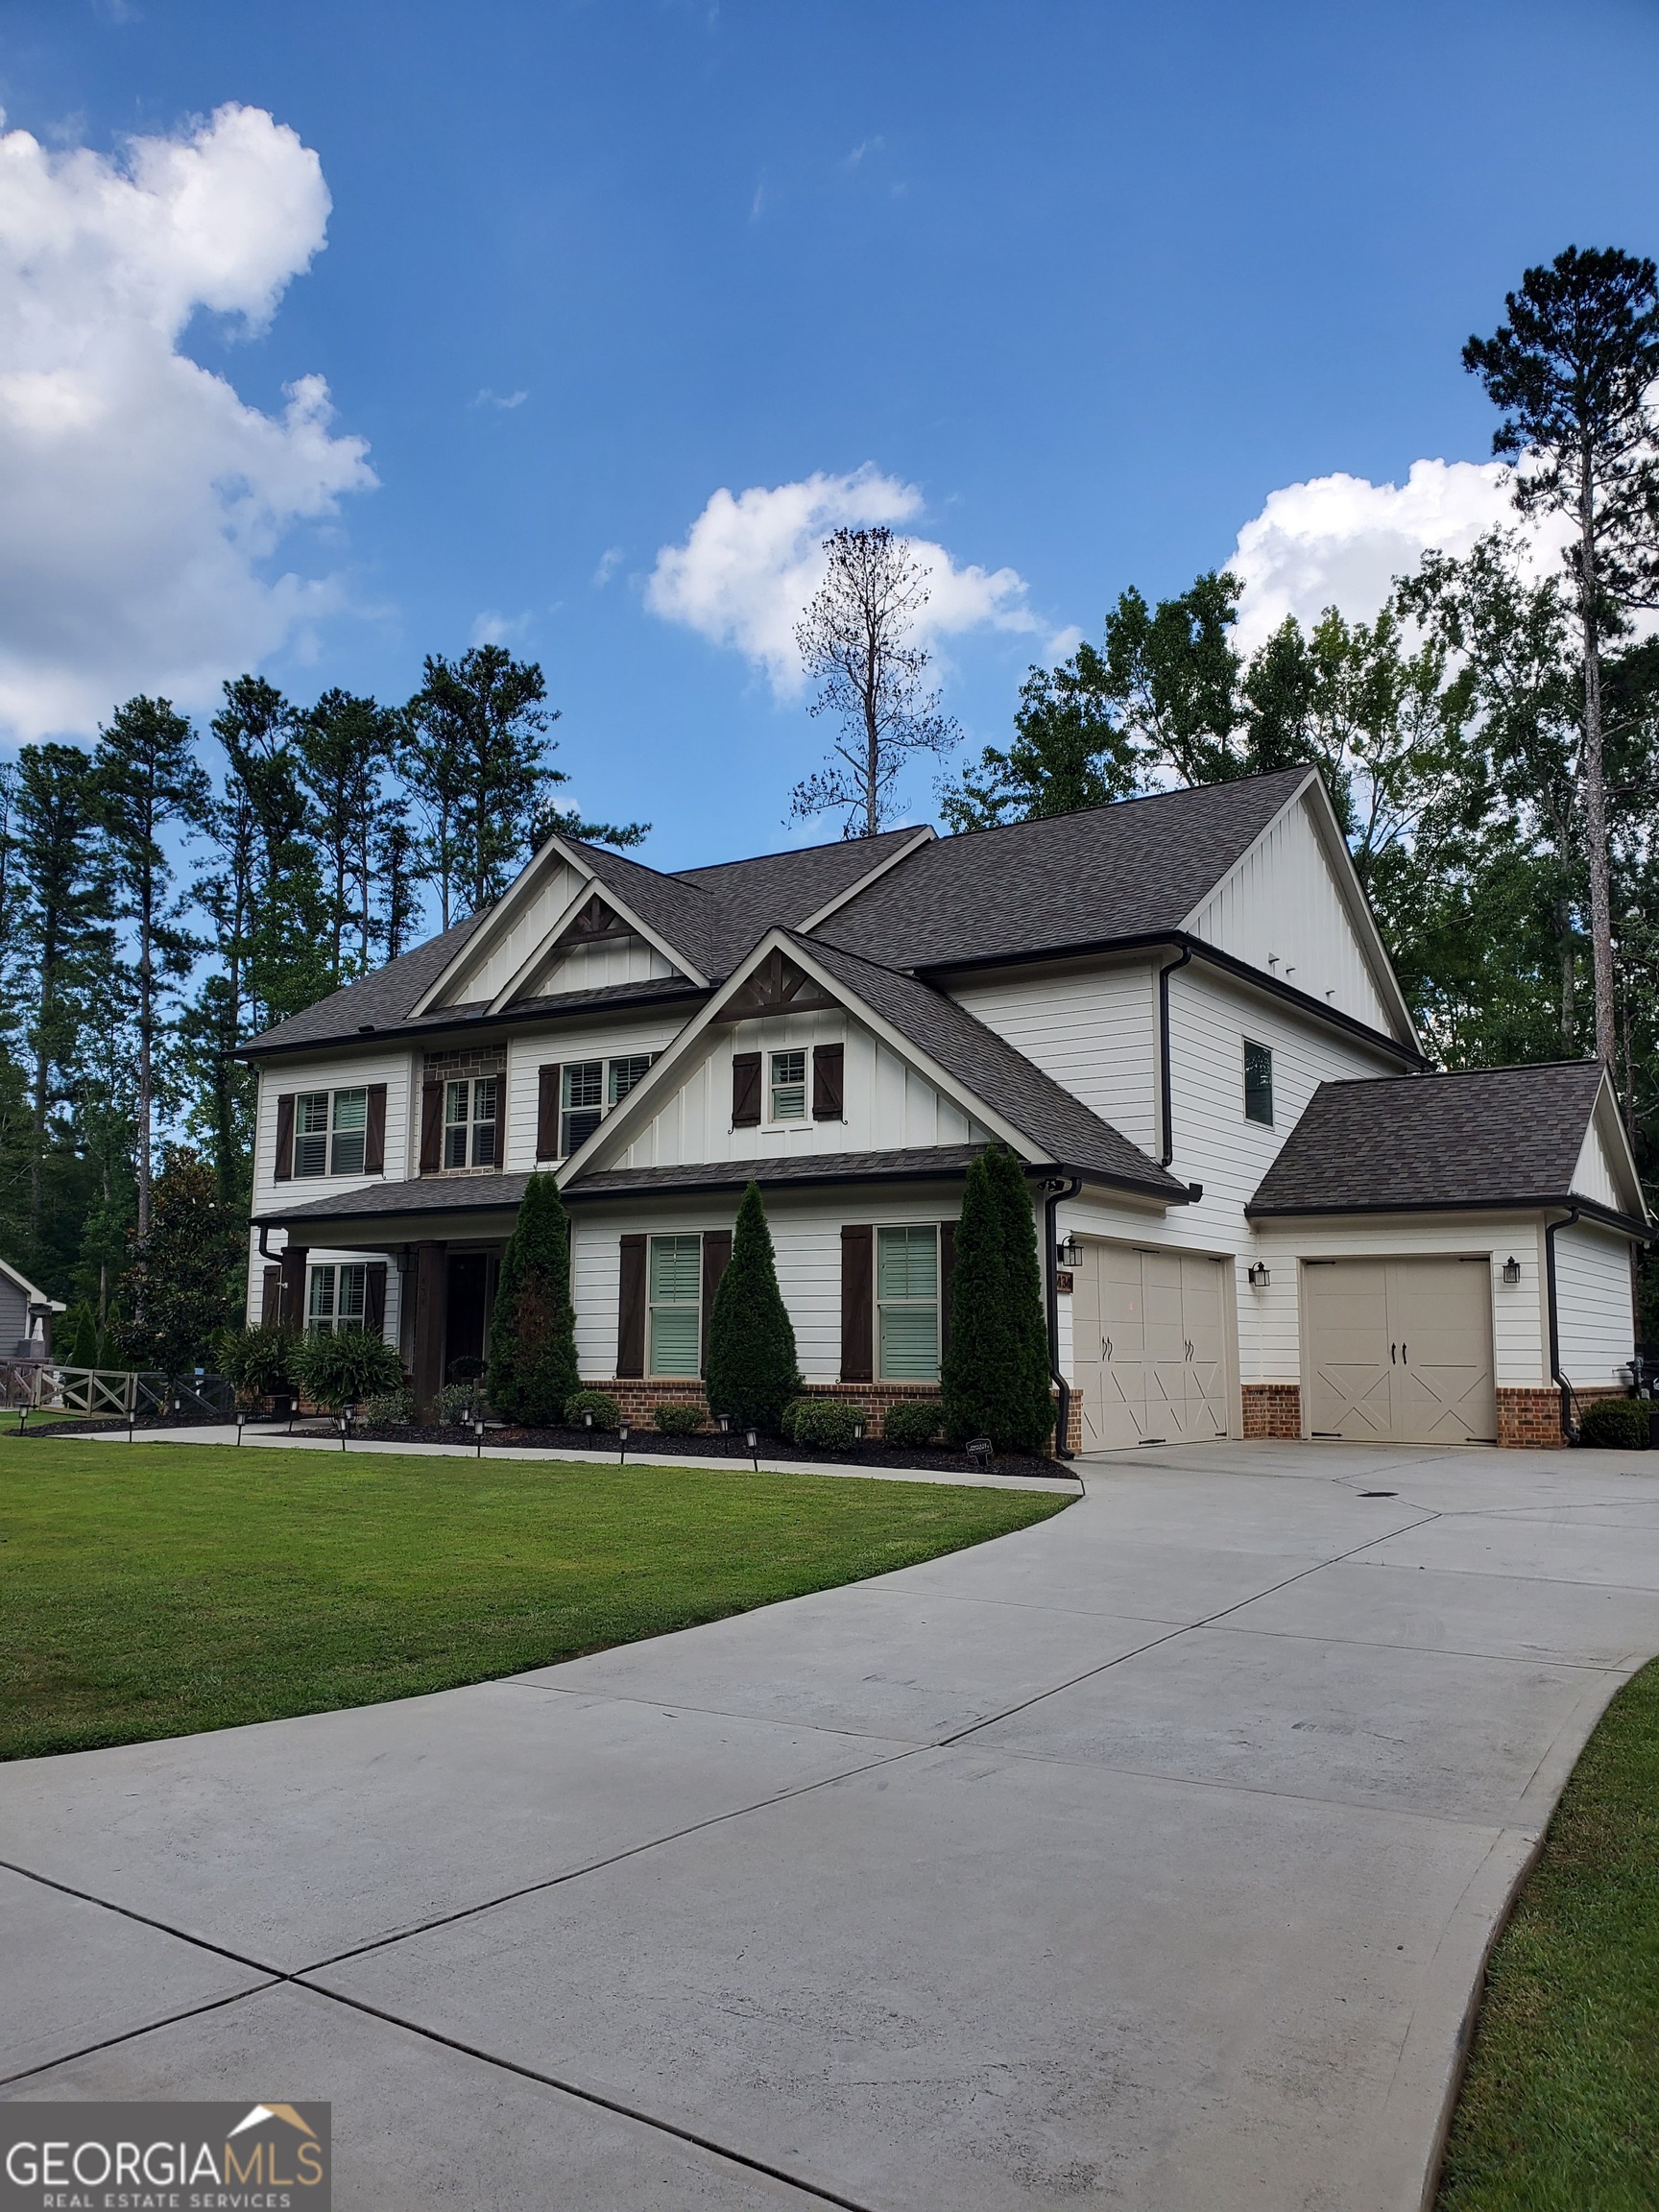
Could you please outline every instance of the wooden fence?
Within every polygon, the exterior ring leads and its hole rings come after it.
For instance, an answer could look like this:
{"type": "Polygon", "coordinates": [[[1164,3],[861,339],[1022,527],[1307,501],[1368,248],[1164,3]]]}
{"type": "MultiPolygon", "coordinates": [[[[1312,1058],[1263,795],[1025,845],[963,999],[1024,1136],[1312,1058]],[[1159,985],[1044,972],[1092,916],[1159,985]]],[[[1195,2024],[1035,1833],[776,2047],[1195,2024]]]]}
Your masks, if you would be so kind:
{"type": "Polygon", "coordinates": [[[196,1376],[187,1382],[168,1379],[163,1373],[109,1370],[73,1366],[48,1360],[0,1359],[0,1408],[92,1414],[128,1420],[151,1416],[228,1420],[234,1408],[234,1391],[229,1382],[221,1376],[196,1376]]]}

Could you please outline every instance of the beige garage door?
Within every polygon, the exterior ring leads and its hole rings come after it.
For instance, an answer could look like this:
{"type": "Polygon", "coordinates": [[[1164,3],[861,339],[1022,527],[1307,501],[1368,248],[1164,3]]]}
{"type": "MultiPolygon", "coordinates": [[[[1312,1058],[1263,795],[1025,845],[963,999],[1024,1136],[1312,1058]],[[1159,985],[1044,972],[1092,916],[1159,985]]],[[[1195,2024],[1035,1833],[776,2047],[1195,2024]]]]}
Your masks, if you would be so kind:
{"type": "Polygon", "coordinates": [[[1496,1422],[1489,1262],[1483,1258],[1304,1262],[1302,1272],[1311,1434],[1360,1441],[1451,1443],[1496,1440],[1496,1422]]]}
{"type": "Polygon", "coordinates": [[[1229,1370],[1224,1262],[1173,1252],[1092,1242],[1073,1280],[1073,1359],[1080,1398],[1085,1451],[1226,1435],[1229,1370]]]}

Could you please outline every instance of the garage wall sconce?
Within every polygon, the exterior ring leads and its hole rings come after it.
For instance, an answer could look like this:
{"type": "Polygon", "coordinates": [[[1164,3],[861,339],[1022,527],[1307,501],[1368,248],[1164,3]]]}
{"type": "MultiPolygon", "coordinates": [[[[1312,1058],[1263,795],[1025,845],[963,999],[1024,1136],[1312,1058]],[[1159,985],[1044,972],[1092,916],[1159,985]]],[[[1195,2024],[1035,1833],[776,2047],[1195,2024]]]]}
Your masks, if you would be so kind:
{"type": "Polygon", "coordinates": [[[1259,1262],[1251,1264],[1247,1271],[1248,1282],[1254,1288],[1264,1288],[1270,1285],[1270,1270],[1265,1262],[1259,1262]]]}
{"type": "Polygon", "coordinates": [[[1512,1255],[1503,1263],[1502,1270],[1502,1279],[1504,1284],[1512,1286],[1518,1285],[1521,1279],[1521,1266],[1518,1259],[1512,1255]]]}
{"type": "Polygon", "coordinates": [[[1055,1247],[1056,1259],[1060,1268],[1074,1269],[1080,1266],[1083,1254],[1080,1239],[1073,1234],[1068,1234],[1055,1247]]]}

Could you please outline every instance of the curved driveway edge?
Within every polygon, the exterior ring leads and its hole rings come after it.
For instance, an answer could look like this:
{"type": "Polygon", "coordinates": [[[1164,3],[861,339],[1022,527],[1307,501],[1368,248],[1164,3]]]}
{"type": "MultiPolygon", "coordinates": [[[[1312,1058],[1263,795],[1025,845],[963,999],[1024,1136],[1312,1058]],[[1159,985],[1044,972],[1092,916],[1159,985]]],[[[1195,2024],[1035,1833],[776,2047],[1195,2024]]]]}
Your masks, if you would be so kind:
{"type": "Polygon", "coordinates": [[[858,2208],[1133,2206],[1140,2212],[1420,2212],[1487,1951],[1574,1760],[1613,1691],[1659,1647],[1659,1479],[1616,1455],[1234,1445],[1123,1455],[1087,1467],[1084,1500],[1044,1525],[902,1573],[476,1689],[164,1743],[0,1767],[0,2070],[11,2097],[256,2095],[332,2100],[342,2206],[835,2204],[858,2208]]]}

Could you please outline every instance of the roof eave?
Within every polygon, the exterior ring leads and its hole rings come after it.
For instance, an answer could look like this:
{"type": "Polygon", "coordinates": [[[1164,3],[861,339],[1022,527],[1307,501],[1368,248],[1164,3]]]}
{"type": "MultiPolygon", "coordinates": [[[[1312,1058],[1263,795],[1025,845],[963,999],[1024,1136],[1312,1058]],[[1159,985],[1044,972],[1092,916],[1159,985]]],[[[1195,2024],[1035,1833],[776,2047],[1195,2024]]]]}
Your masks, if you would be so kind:
{"type": "Polygon", "coordinates": [[[1256,1220],[1323,1217],[1341,1218],[1359,1214],[1533,1213],[1555,1209],[1576,1212],[1580,1217],[1607,1225],[1647,1242],[1655,1237],[1654,1224],[1571,1193],[1492,1195],[1457,1200],[1440,1199],[1303,1203],[1248,1202],[1244,1209],[1245,1217],[1256,1220]]]}

